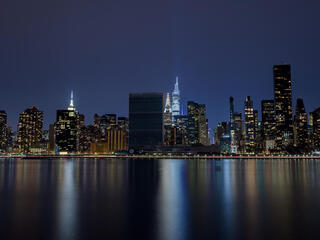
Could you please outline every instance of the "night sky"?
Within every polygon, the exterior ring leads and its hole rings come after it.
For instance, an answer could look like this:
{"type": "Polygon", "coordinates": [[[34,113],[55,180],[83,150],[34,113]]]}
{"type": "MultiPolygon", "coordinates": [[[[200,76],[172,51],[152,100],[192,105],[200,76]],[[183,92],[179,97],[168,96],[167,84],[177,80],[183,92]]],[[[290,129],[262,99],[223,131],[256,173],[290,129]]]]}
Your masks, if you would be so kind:
{"type": "Polygon", "coordinates": [[[319,26],[320,20],[320,0],[169,0],[53,0],[2,0],[0,4],[0,79],[1,83],[0,108],[7,111],[9,124],[16,130],[17,121],[19,113],[33,105],[44,111],[45,126],[55,121],[56,109],[65,109],[69,102],[70,91],[75,90],[75,104],[78,111],[85,114],[87,125],[92,122],[93,114],[116,113],[126,117],[128,113],[128,93],[133,92],[172,92],[176,74],[180,76],[180,89],[183,102],[190,100],[206,104],[210,127],[214,128],[218,121],[227,120],[229,108],[228,101],[230,95],[235,96],[235,111],[243,111],[243,103],[247,94],[253,97],[255,107],[260,111],[260,100],[273,98],[273,89],[272,66],[279,63],[291,63],[292,73],[294,104],[297,97],[303,97],[308,112],[320,106],[319,88],[320,38],[319,26]]]}

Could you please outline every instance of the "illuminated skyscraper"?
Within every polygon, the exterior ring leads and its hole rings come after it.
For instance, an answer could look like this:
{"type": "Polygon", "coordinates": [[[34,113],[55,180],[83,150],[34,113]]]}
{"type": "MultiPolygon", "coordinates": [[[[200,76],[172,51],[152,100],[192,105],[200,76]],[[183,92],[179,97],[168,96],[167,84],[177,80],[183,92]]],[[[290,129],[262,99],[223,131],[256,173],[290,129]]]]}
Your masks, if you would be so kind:
{"type": "Polygon", "coordinates": [[[241,145],[243,138],[243,127],[242,114],[240,113],[234,112],[233,118],[234,118],[233,128],[234,130],[234,138],[233,149],[234,147],[234,142],[236,147],[237,152],[241,151],[241,145]]]}
{"type": "Polygon", "coordinates": [[[206,115],[206,106],[203,104],[199,104],[189,100],[188,105],[188,125],[187,129],[188,141],[190,145],[200,144],[204,145],[208,145],[209,141],[208,131],[208,127],[206,115]]]}
{"type": "Polygon", "coordinates": [[[291,66],[287,64],[277,65],[273,66],[274,84],[274,95],[275,105],[276,127],[276,140],[277,150],[282,151],[287,147],[293,144],[293,130],[292,107],[292,98],[291,75],[291,66]]]}
{"type": "Polygon", "coordinates": [[[248,153],[254,153],[255,141],[255,120],[253,106],[253,102],[250,98],[250,96],[247,96],[245,102],[245,152],[248,153]]]}
{"type": "Polygon", "coordinates": [[[70,103],[68,109],[68,110],[73,111],[75,111],[74,102],[73,95],[73,91],[71,91],[70,103]]]}
{"type": "Polygon", "coordinates": [[[1,110],[0,111],[0,150],[4,150],[3,151],[6,149],[7,141],[7,115],[5,111],[1,110]]]}
{"type": "Polygon", "coordinates": [[[172,122],[175,123],[175,117],[180,115],[180,94],[178,82],[178,75],[176,78],[176,82],[174,87],[174,91],[172,93],[172,122]]]}
{"type": "Polygon", "coordinates": [[[172,126],[172,111],[171,106],[170,95],[168,92],[167,94],[165,107],[164,114],[164,126],[172,126]]]}
{"type": "Polygon", "coordinates": [[[59,152],[71,153],[77,151],[78,137],[78,126],[79,120],[73,101],[73,92],[71,92],[71,97],[70,104],[67,110],[57,110],[56,123],[55,122],[56,140],[56,145],[58,149],[59,152]]]}
{"type": "Polygon", "coordinates": [[[230,143],[230,149],[231,153],[236,153],[237,151],[237,147],[235,134],[234,123],[234,98],[232,97],[229,98],[230,108],[230,120],[229,127],[230,143]]]}
{"type": "Polygon", "coordinates": [[[43,117],[43,112],[38,110],[35,106],[31,108],[27,109],[23,112],[19,116],[17,141],[19,149],[20,152],[25,153],[29,152],[32,146],[40,143],[42,139],[43,117]]]}
{"type": "Polygon", "coordinates": [[[275,115],[274,104],[274,100],[262,100],[261,103],[262,124],[262,135],[264,140],[274,140],[275,136],[275,115]]]}

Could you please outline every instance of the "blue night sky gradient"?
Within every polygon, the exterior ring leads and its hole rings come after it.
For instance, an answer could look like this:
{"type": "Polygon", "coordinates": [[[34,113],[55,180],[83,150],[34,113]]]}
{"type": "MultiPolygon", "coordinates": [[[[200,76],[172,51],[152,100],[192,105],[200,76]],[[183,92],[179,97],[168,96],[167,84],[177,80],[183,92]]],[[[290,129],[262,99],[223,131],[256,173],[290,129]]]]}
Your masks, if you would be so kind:
{"type": "Polygon", "coordinates": [[[292,73],[294,102],[297,97],[303,97],[308,112],[320,106],[319,92],[320,84],[319,80],[320,2],[316,0],[176,0],[130,0],[57,0],[53,1],[43,0],[3,0],[0,9],[0,79],[1,83],[0,108],[7,111],[9,123],[15,130],[19,113],[33,104],[45,112],[45,126],[55,121],[56,109],[63,109],[67,107],[71,89],[75,91],[75,104],[78,111],[85,114],[87,124],[91,123],[94,113],[116,113],[126,117],[128,113],[128,93],[133,92],[163,92],[172,91],[176,75],[181,76],[180,88],[185,107],[187,99],[206,104],[210,127],[214,128],[218,121],[227,120],[229,115],[228,99],[230,95],[235,96],[235,111],[243,111],[243,103],[247,94],[253,97],[255,107],[260,111],[260,100],[273,98],[272,65],[286,62],[292,64],[292,73]]]}

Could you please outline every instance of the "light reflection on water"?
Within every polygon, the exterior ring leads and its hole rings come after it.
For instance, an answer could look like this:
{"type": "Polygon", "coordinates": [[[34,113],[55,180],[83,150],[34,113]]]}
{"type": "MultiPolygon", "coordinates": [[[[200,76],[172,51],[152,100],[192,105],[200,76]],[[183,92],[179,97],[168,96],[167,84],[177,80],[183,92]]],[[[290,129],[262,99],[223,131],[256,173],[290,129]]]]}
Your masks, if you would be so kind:
{"type": "Polygon", "coordinates": [[[32,160],[0,159],[0,239],[141,239],[244,239],[312,239],[319,234],[318,225],[320,221],[320,203],[319,160],[172,160],[106,159],[32,160]]]}

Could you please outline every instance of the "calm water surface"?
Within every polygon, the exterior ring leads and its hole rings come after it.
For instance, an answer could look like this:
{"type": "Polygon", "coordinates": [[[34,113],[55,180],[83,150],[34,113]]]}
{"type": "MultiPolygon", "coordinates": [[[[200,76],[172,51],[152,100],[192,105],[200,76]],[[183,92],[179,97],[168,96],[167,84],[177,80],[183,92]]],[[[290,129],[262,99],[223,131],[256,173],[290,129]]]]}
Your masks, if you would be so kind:
{"type": "Polygon", "coordinates": [[[157,240],[206,239],[320,239],[320,168],[318,160],[149,160],[116,159],[30,160],[1,159],[0,164],[0,239],[153,239],[157,240]]]}

